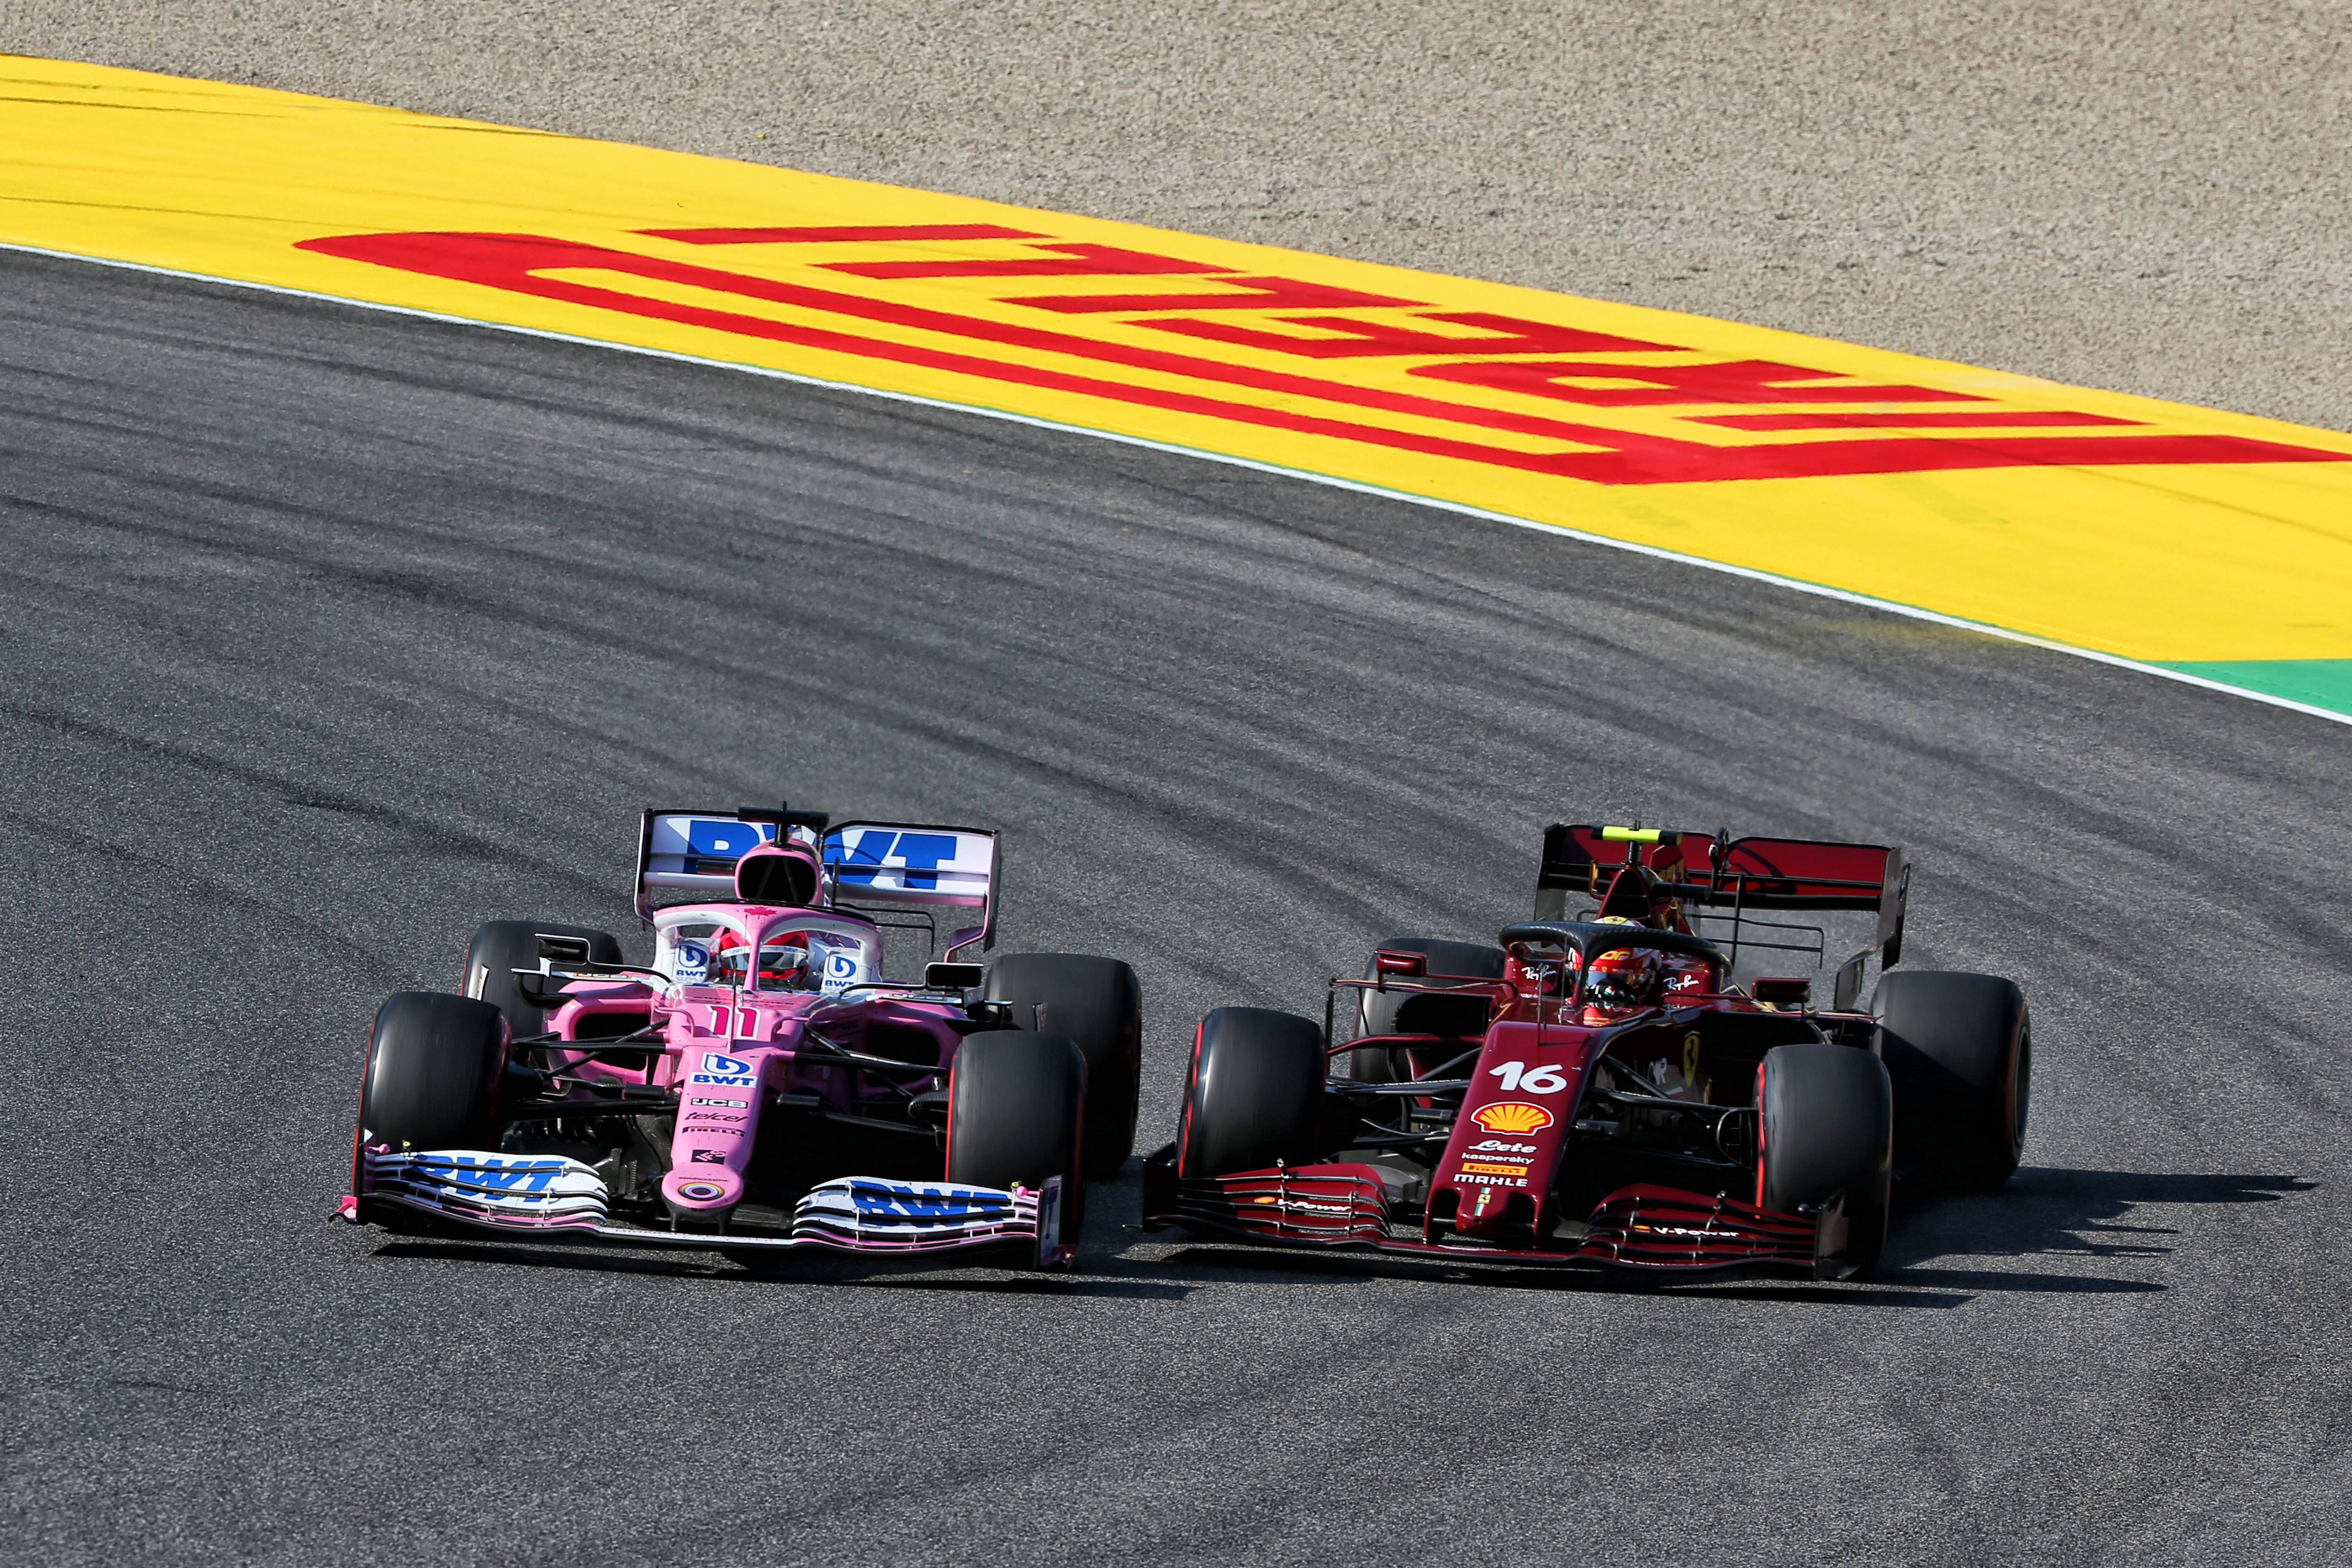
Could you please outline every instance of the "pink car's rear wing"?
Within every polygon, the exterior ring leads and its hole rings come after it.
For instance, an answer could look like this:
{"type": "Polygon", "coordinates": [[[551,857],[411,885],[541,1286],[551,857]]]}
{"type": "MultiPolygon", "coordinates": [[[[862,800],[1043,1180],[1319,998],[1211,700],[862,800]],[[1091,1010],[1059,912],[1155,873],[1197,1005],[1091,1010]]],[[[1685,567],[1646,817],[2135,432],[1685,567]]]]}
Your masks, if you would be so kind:
{"type": "Polygon", "coordinates": [[[979,911],[975,923],[948,934],[945,958],[970,945],[992,946],[1001,852],[997,833],[959,826],[854,821],[830,825],[824,814],[746,808],[732,811],[654,808],[643,814],[635,902],[640,917],[648,920],[660,902],[727,900],[734,898],[736,865],[744,854],[784,833],[817,849],[826,872],[820,898],[828,906],[860,912],[896,910],[969,909],[979,911]]]}

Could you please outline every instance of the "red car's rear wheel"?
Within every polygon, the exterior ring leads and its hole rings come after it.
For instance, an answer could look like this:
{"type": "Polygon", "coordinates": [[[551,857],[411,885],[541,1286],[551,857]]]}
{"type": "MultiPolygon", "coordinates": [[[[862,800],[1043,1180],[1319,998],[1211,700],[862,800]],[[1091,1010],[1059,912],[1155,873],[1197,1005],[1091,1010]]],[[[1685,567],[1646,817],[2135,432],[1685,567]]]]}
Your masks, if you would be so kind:
{"type": "Polygon", "coordinates": [[[2032,1055],[2030,1014],[2019,987],[2004,978],[1957,972],[1902,971],[1883,976],[1873,1003],[1883,1056],[1893,1084],[1898,1160],[1909,1176],[1958,1190],[1990,1191],[2006,1184],[2020,1163],[2030,1099],[2032,1055]]]}

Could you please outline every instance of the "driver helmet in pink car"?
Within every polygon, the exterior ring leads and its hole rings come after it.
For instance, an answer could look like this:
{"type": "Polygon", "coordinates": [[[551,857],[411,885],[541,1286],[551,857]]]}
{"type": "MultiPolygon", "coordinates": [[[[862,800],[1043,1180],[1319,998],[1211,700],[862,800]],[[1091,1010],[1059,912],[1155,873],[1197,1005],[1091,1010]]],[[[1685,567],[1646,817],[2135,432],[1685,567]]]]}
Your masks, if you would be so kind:
{"type": "MultiPolygon", "coordinates": [[[[821,959],[813,957],[811,943],[803,932],[787,932],[769,937],[762,944],[759,957],[757,984],[762,990],[813,990],[819,984],[821,959]]],[[[711,984],[743,986],[750,973],[748,941],[731,931],[722,931],[711,944],[711,984]]]]}

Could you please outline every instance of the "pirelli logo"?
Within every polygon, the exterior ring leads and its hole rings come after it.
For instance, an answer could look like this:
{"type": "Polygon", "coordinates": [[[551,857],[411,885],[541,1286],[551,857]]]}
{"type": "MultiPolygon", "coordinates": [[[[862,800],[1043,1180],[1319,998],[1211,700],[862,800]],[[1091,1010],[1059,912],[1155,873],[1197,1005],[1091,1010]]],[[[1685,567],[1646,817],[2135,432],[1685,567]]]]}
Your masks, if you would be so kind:
{"type": "Polygon", "coordinates": [[[1137,429],[1157,416],[1186,416],[1562,480],[1641,486],[2045,466],[2339,462],[2345,454],[2241,436],[2164,428],[2115,415],[2013,402],[1961,387],[1857,378],[1822,366],[1713,354],[1673,342],[1618,335],[1570,319],[1578,302],[1561,298],[1559,320],[1451,309],[1444,303],[983,223],[635,230],[629,248],[529,234],[424,232],[350,234],[299,242],[310,252],[747,339],[913,367],[1134,411],[1137,429]]]}

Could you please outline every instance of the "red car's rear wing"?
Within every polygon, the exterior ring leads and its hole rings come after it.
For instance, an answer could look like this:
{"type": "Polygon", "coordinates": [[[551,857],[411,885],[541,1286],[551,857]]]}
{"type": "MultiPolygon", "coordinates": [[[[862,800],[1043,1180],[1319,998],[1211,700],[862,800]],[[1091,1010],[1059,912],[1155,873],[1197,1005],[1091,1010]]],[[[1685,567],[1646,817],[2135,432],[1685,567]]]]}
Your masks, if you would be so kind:
{"type": "Polygon", "coordinates": [[[1876,945],[1885,966],[1898,962],[1909,870],[1900,847],[1758,837],[1732,839],[1722,834],[1583,825],[1554,825],[1546,829],[1538,881],[1535,919],[1565,920],[1571,895],[1600,896],[1618,868],[1632,862],[1646,866],[1685,903],[1739,911],[1853,910],[1878,913],[1876,945]]]}

